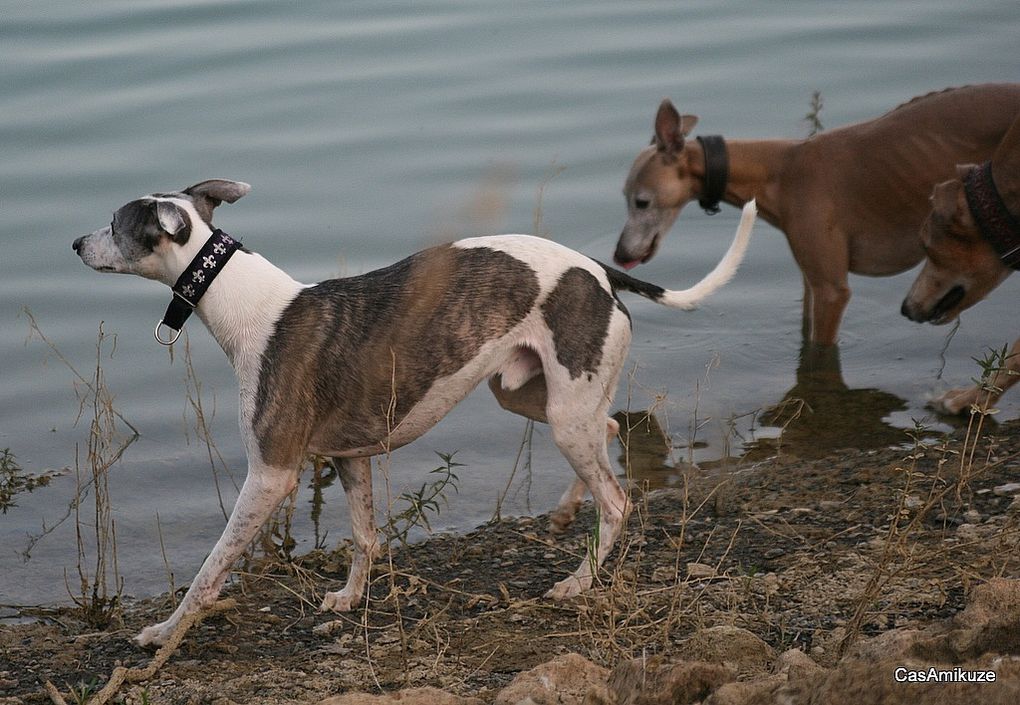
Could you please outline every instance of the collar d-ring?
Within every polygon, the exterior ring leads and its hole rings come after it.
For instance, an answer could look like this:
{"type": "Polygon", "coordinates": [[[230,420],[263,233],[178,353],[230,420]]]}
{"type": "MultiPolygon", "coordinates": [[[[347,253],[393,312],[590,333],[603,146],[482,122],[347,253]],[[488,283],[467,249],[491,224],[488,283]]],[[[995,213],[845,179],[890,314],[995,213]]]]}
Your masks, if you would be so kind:
{"type": "Polygon", "coordinates": [[[160,344],[168,347],[173,345],[179,338],[182,332],[183,328],[175,330],[168,325],[161,319],[157,324],[154,330],[154,336],[156,341],[160,344]],[[160,331],[164,326],[175,333],[172,338],[168,340],[161,338],[160,331]]]}

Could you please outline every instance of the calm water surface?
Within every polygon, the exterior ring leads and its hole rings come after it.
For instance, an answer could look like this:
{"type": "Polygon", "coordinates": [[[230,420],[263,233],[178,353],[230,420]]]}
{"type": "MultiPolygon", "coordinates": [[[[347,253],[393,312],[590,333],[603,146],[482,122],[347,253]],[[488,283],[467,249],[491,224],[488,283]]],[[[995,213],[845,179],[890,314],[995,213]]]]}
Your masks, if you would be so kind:
{"type": "MultiPolygon", "coordinates": [[[[24,306],[68,362],[90,375],[100,320],[117,345],[101,362],[118,410],[142,433],[109,478],[126,592],[141,595],[166,589],[155,516],[158,511],[168,560],[180,580],[188,580],[224,526],[214,477],[188,408],[182,350],[171,360],[150,335],[168,295],[161,286],[134,278],[101,276],[85,268],[69,249],[72,238],[106,224],[113,209],[137,196],[219,176],[249,181],[253,193],[218,214],[218,224],[304,281],[368,271],[440,240],[471,234],[540,231],[587,254],[608,260],[624,217],[621,184],[634,154],[649,140],[654,109],[664,95],[701,119],[700,130],[732,137],[801,137],[811,92],[820,90],[826,127],[876,116],[912,96],[953,84],[1020,79],[1020,10],[1014,1],[856,2],[346,2],[3,2],[0,32],[0,441],[30,474],[73,467],[87,437],[73,374],[30,330],[24,306]]],[[[978,374],[971,357],[1020,333],[1014,305],[1020,278],[1008,281],[966,318],[945,353],[943,382],[936,378],[947,331],[910,324],[897,311],[913,273],[885,279],[856,278],[840,341],[845,388],[823,392],[797,376],[801,283],[782,234],[761,222],[738,279],[699,311],[687,315],[633,300],[634,343],[617,406],[655,410],[675,449],[641,456],[648,479],[668,484],[691,457],[705,468],[761,433],[754,415],[792,394],[808,397],[813,411],[787,433],[788,452],[810,455],[832,448],[897,444],[932,393],[978,374]]],[[[510,475],[525,423],[499,409],[484,391],[475,394],[426,437],[393,455],[390,471],[393,495],[418,486],[441,452],[457,451],[461,487],[434,525],[465,529],[488,519],[510,475]]],[[[0,604],[67,601],[64,574],[75,574],[75,534],[69,521],[36,543],[27,562],[19,556],[31,536],[57,524],[76,491],[73,471],[26,495],[0,517],[0,604]]],[[[715,264],[737,224],[735,208],[711,219],[692,206],[640,277],[676,288],[691,283],[715,264]]],[[[197,321],[190,325],[191,355],[219,452],[238,483],[245,463],[236,428],[235,383],[225,357],[197,321]]],[[[548,511],[571,473],[542,428],[536,430],[531,483],[515,479],[503,512],[548,511]]],[[[349,535],[340,487],[327,487],[322,525],[331,542],[349,535]]],[[[305,549],[314,541],[307,487],[298,498],[297,537],[305,549]]],[[[236,492],[229,477],[217,478],[228,508],[236,492]]],[[[1017,416],[1017,401],[1007,396],[1002,417],[1017,416]]]]}

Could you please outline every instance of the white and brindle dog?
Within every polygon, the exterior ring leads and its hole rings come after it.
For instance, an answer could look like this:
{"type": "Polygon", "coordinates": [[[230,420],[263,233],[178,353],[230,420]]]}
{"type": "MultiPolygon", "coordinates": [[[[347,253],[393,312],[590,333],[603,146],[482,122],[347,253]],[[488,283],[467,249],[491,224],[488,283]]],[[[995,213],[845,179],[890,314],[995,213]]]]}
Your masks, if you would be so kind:
{"type": "MultiPolygon", "coordinates": [[[[152,194],[120,207],[110,225],[74,241],[73,247],[85,264],[99,271],[136,274],[174,286],[175,299],[188,300],[231,360],[240,384],[240,428],[248,457],[248,474],[223,533],[169,620],[146,628],[135,638],[140,645],[164,643],[184,615],[207,607],[216,599],[233,565],[281,501],[297,486],[301,464],[308,453],[334,457],[350,504],[354,550],[346,586],[324,596],[323,610],[348,611],[361,600],[378,546],[372,497],[371,458],[417,439],[486,378],[503,407],[551,425],[553,439],[579,477],[561,500],[560,517],[569,522],[579,502],[581,482],[592,494],[599,510],[599,539],[595,567],[604,562],[629,512],[629,499],[614,476],[607,451],[607,429],[616,430],[607,414],[632,337],[629,316],[616,291],[628,290],[668,306],[689,309],[731,279],[746,250],[754,217],[753,203],[747,207],[725,258],[696,286],[684,291],[668,291],[632,278],[549,240],[521,235],[478,237],[426,249],[384,269],[305,286],[212,226],[213,209],[223,202],[233,203],[251,189],[246,183],[211,179],[177,192],[152,194]],[[208,286],[204,295],[190,287],[196,281],[208,286]]],[[[547,596],[566,599],[591,586],[593,563],[586,558],[572,575],[555,584],[547,596]]]]}

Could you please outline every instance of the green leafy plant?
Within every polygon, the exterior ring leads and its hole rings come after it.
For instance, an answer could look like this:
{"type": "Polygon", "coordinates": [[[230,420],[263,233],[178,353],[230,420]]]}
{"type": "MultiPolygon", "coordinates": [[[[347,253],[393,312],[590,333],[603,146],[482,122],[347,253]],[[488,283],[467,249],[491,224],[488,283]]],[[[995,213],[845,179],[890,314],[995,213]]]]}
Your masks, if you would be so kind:
{"type": "Polygon", "coordinates": [[[387,534],[405,544],[409,532],[417,526],[431,532],[430,515],[438,516],[446,502],[446,492],[451,489],[457,493],[459,478],[453,470],[464,465],[453,460],[455,453],[443,453],[436,451],[443,464],[430,471],[430,476],[435,476],[433,480],[423,483],[418,490],[403,493],[398,497],[398,501],[405,503],[406,507],[401,511],[391,515],[387,523],[387,534]]]}
{"type": "Polygon", "coordinates": [[[48,485],[53,475],[48,473],[37,475],[26,473],[18,463],[16,458],[9,448],[0,449],[0,513],[6,514],[9,509],[17,506],[14,497],[18,494],[24,492],[31,492],[36,488],[48,485]]]}
{"type": "Polygon", "coordinates": [[[802,118],[809,124],[809,136],[813,136],[822,131],[824,127],[820,119],[820,113],[823,107],[823,101],[819,90],[814,90],[809,105],[809,112],[802,118]]]}

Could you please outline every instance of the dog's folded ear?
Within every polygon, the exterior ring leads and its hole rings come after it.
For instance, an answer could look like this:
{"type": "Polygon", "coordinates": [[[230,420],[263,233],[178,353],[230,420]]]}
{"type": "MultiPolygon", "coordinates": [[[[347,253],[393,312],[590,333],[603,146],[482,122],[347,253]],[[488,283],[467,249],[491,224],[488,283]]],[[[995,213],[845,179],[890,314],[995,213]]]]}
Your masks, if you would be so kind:
{"type": "Polygon", "coordinates": [[[188,187],[182,192],[191,197],[199,213],[207,223],[211,224],[213,210],[223,202],[233,203],[246,194],[251,190],[251,186],[247,183],[222,179],[210,179],[188,187]]]}
{"type": "Polygon", "coordinates": [[[177,204],[167,201],[156,201],[155,206],[157,218],[160,228],[169,234],[173,240],[179,244],[186,242],[190,234],[190,224],[186,215],[177,204]]]}

